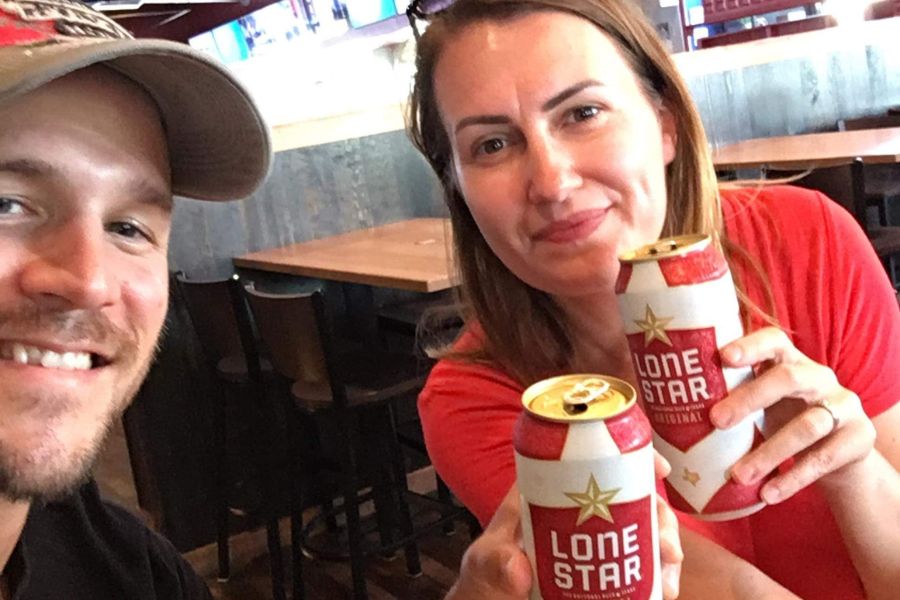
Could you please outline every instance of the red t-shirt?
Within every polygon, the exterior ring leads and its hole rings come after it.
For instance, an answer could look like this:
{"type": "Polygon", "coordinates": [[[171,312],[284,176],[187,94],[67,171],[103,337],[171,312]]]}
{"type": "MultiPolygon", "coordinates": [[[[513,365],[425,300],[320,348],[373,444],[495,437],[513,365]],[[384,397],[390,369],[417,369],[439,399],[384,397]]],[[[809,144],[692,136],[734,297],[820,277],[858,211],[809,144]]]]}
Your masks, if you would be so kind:
{"type": "MultiPolygon", "coordinates": [[[[726,234],[756,259],[769,278],[778,322],[799,349],[816,362],[832,367],[842,385],[858,394],[869,417],[875,417],[900,400],[900,378],[896,375],[900,357],[900,314],[894,292],[870,244],[849,213],[820,194],[797,188],[781,186],[754,190],[722,190],[726,234]]],[[[522,386],[502,372],[490,367],[443,360],[434,367],[418,403],[429,453],[438,472],[461,501],[485,524],[490,518],[516,478],[511,433],[521,409],[522,386]]],[[[845,600],[864,599],[863,591],[834,520],[821,494],[813,485],[781,504],[770,506],[750,517],[723,523],[706,523],[682,515],[682,522],[724,546],[803,598],[845,600]]],[[[739,264],[733,267],[753,300],[761,307],[767,307],[760,284],[739,264]]],[[[459,344],[478,344],[476,333],[467,333],[459,344]]]]}

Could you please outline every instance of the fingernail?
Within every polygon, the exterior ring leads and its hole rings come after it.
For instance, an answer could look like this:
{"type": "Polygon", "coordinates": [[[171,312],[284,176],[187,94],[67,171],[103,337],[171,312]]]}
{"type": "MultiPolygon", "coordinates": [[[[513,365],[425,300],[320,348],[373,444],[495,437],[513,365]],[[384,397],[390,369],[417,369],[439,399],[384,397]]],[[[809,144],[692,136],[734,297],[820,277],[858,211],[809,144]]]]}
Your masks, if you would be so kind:
{"type": "Polygon", "coordinates": [[[773,486],[768,486],[762,489],[761,494],[763,501],[770,505],[778,503],[781,499],[781,491],[777,487],[773,486]]]}
{"type": "Polygon", "coordinates": [[[741,466],[732,468],[732,477],[738,480],[739,483],[746,485],[754,483],[758,477],[757,471],[751,467],[741,466]]]}
{"type": "Polygon", "coordinates": [[[711,417],[715,425],[719,428],[728,428],[730,425],[733,417],[733,413],[728,407],[716,405],[711,410],[711,417]]]}
{"type": "Polygon", "coordinates": [[[742,357],[742,353],[741,348],[737,346],[733,346],[729,345],[721,349],[720,354],[726,361],[726,362],[733,363],[740,361],[742,357]]]}
{"type": "Polygon", "coordinates": [[[663,574],[665,585],[670,595],[674,596],[678,592],[679,578],[679,572],[673,569],[664,569],[663,574]]]}
{"type": "Polygon", "coordinates": [[[661,460],[661,464],[663,468],[664,471],[671,472],[671,465],[669,461],[664,457],[660,456],[661,460]]]}

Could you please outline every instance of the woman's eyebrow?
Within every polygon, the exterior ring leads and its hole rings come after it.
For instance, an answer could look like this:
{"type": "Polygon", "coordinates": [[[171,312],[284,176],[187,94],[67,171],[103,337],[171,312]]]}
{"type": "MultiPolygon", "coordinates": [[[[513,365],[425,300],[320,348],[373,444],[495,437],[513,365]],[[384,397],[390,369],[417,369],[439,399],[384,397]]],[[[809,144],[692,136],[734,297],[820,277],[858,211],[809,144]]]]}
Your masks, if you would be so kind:
{"type": "MultiPolygon", "coordinates": [[[[603,86],[603,83],[594,79],[588,79],[572,85],[552,97],[541,106],[541,110],[544,112],[551,110],[567,99],[587,88],[597,86],[603,86]]],[[[504,115],[476,115],[461,119],[454,128],[454,132],[458,133],[466,127],[474,125],[486,125],[507,124],[511,122],[510,118],[504,115]]]]}
{"type": "Polygon", "coordinates": [[[474,125],[483,125],[506,124],[512,122],[509,117],[502,115],[477,115],[475,116],[465,117],[459,121],[454,129],[454,133],[459,133],[463,128],[474,125]]]}
{"type": "Polygon", "coordinates": [[[598,86],[603,86],[603,83],[597,80],[592,79],[588,79],[572,85],[552,97],[541,106],[541,110],[545,112],[551,110],[572,96],[589,87],[598,86]]]}

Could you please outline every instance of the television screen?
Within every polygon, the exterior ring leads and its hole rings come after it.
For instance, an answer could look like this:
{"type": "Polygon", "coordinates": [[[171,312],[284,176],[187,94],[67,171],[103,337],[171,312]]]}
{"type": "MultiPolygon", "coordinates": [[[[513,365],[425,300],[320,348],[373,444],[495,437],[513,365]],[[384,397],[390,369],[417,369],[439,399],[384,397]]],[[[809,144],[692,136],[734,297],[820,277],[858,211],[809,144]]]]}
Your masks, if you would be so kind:
{"type": "Polygon", "coordinates": [[[396,0],[346,0],[347,13],[350,26],[356,28],[371,24],[397,15],[397,4],[396,0]]]}

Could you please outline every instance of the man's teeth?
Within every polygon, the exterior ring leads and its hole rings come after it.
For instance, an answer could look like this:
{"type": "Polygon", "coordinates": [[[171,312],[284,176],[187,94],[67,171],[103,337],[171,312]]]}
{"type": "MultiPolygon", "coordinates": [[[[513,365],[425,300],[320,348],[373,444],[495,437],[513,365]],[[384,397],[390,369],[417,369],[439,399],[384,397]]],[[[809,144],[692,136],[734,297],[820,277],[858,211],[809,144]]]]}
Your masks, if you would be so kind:
{"type": "Polygon", "coordinates": [[[92,361],[90,353],[76,352],[70,352],[60,353],[18,343],[13,343],[0,349],[0,358],[11,360],[20,364],[40,365],[46,368],[52,368],[68,370],[87,370],[91,368],[92,361]]]}

